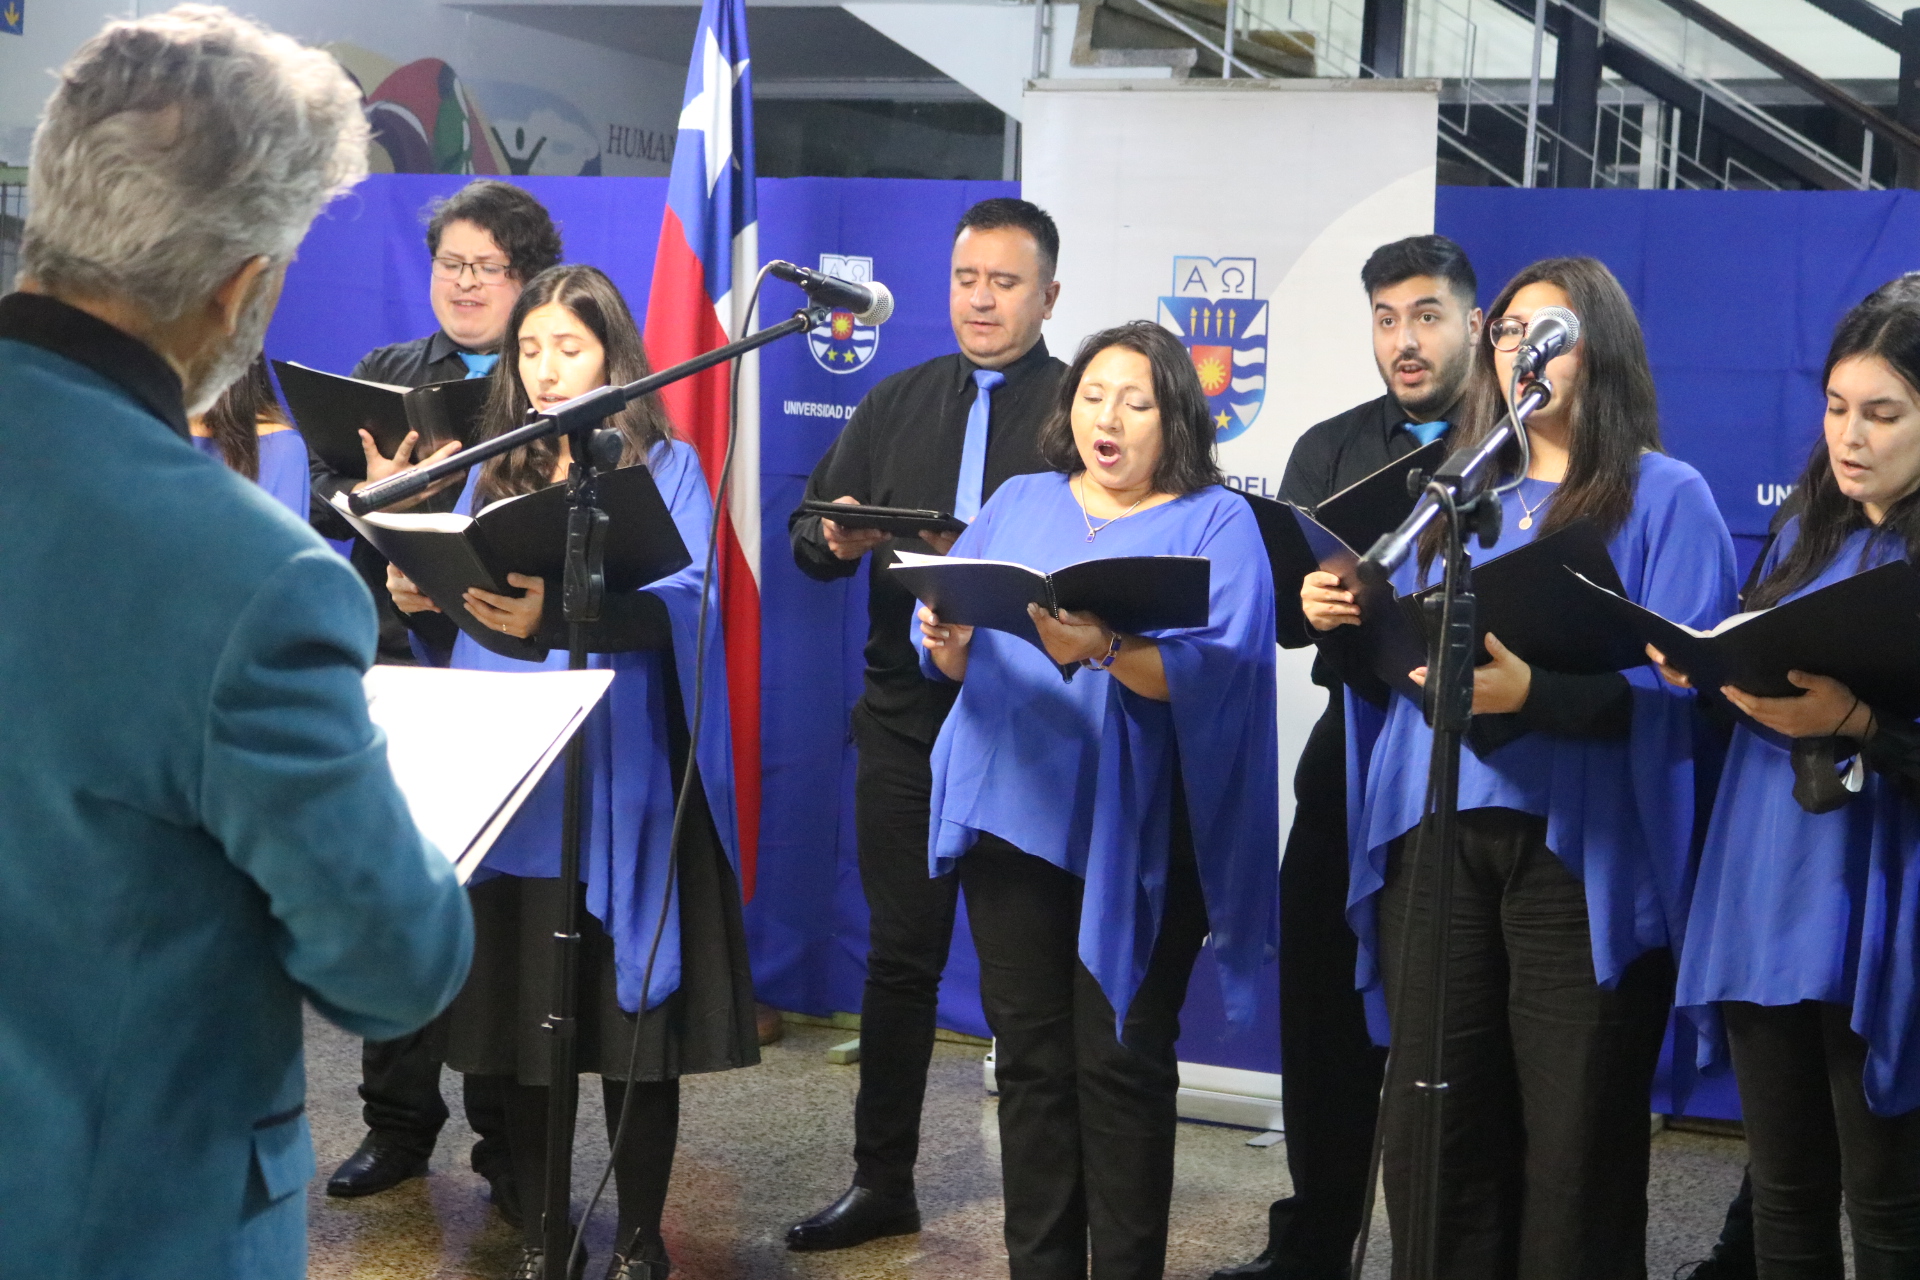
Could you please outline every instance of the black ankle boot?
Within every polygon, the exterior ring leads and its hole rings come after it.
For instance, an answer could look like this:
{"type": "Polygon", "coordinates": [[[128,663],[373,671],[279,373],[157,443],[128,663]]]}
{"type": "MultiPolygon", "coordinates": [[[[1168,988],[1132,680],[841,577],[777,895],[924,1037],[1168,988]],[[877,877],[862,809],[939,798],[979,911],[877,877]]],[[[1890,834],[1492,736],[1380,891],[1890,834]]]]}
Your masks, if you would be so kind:
{"type": "Polygon", "coordinates": [[[656,1233],[636,1233],[635,1238],[611,1257],[605,1280],[667,1280],[671,1270],[671,1262],[662,1238],[656,1233]]]}

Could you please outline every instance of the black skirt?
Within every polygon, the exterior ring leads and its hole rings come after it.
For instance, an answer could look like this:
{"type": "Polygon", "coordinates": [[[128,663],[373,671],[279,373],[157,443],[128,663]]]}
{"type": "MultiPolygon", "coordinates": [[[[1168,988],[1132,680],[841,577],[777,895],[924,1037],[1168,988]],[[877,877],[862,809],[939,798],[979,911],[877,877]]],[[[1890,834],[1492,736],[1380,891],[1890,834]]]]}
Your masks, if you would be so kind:
{"type": "MultiPolygon", "coordinates": [[[[638,1017],[620,1009],[612,941],[597,918],[584,908],[585,885],[577,885],[581,937],[576,1064],[579,1071],[614,1079],[652,1081],[752,1065],[759,1061],[754,998],[737,880],[712,824],[703,787],[696,781],[678,868],[682,984],[668,999],[638,1017]]],[[[475,920],[475,951],[469,979],[447,1013],[447,1065],[466,1074],[512,1076],[527,1086],[549,1085],[550,1036],[540,1028],[551,1009],[555,934],[563,914],[560,880],[499,876],[468,889],[475,920]]]]}

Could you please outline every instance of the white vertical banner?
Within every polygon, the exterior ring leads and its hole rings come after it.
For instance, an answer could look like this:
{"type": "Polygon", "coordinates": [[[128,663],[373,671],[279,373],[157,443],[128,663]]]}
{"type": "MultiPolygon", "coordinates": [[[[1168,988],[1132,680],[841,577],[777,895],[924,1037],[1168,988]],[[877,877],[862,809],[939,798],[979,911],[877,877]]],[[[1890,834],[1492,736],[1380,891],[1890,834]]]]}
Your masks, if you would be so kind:
{"type": "MultiPolygon", "coordinates": [[[[1048,330],[1049,345],[1065,360],[1088,333],[1129,319],[1157,319],[1188,345],[1215,417],[1221,464],[1232,486],[1275,497],[1292,445],[1308,426],[1385,392],[1371,353],[1370,312],[1358,272],[1376,246],[1433,229],[1438,82],[1429,80],[1237,80],[1227,81],[1041,81],[1029,86],[1023,103],[1023,194],[1053,215],[1061,231],[1060,298],[1048,330]]],[[[1325,700],[1307,681],[1311,651],[1281,652],[1281,761],[1288,775],[1325,700]]],[[[1291,809],[1292,787],[1282,785],[1283,809],[1291,809]]]]}

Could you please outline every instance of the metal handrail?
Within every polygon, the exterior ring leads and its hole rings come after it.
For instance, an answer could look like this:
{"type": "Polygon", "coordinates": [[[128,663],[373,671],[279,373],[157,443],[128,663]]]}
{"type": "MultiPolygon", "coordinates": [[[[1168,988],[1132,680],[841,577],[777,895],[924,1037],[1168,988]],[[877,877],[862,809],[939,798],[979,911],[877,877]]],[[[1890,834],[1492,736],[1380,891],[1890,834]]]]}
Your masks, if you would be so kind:
{"type": "Polygon", "coordinates": [[[1226,63],[1237,66],[1254,79],[1265,79],[1269,77],[1211,41],[1153,0],[1131,0],[1159,18],[1163,22],[1192,39],[1226,63]]]}

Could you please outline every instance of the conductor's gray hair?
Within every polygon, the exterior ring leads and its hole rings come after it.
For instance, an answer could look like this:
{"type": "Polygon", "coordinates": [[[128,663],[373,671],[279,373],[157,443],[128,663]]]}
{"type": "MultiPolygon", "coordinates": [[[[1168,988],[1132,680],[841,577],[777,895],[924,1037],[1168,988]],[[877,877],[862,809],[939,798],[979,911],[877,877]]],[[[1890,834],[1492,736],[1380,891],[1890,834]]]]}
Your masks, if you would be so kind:
{"type": "Polygon", "coordinates": [[[63,67],[34,138],[29,174],[29,212],[22,243],[22,273],[53,294],[130,300],[157,322],[171,321],[205,300],[245,262],[263,255],[277,265],[288,262],[322,205],[366,176],[368,132],[356,86],[334,59],[216,6],[185,3],[162,15],[110,23],[63,67]]]}

